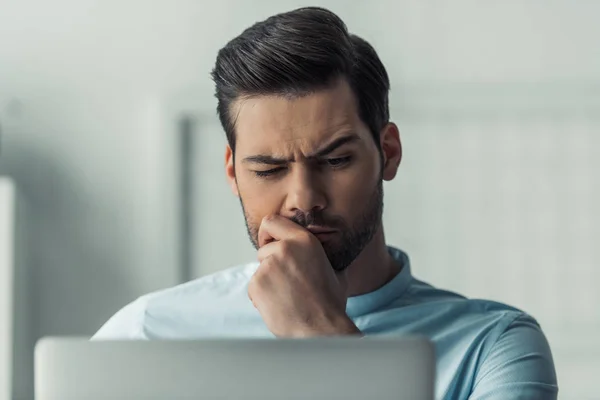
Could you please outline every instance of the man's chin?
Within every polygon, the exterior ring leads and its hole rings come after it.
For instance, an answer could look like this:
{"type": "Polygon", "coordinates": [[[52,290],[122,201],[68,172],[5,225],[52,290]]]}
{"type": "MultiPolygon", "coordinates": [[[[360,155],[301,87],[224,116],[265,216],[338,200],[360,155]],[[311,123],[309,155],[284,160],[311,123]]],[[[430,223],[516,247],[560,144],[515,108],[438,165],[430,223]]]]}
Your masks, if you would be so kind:
{"type": "Polygon", "coordinates": [[[343,252],[337,246],[335,249],[324,246],[324,249],[328,259],[332,267],[335,271],[340,272],[344,270],[348,267],[351,262],[348,262],[347,258],[343,252]]]}
{"type": "Polygon", "coordinates": [[[331,240],[327,240],[329,241],[320,241],[320,242],[328,257],[338,254],[343,247],[342,244],[337,241],[331,240]]]}

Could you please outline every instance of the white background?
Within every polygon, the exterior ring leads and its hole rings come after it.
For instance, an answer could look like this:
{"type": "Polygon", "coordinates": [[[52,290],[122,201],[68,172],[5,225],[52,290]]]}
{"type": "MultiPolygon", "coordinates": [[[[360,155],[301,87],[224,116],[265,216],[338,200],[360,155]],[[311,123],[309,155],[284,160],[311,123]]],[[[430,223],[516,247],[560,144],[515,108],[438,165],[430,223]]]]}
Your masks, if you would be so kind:
{"type": "Polygon", "coordinates": [[[12,374],[12,340],[13,334],[12,330],[13,290],[12,284],[13,280],[13,259],[14,237],[13,231],[14,207],[14,190],[11,183],[5,179],[0,179],[0,356],[0,390],[0,400],[8,400],[12,384],[11,382],[12,374]]]}
{"type": "MultiPolygon", "coordinates": [[[[397,180],[386,186],[386,226],[389,242],[410,252],[415,275],[438,285],[473,296],[499,299],[524,309],[538,318],[551,341],[557,361],[562,399],[595,398],[594,379],[599,373],[600,300],[595,287],[600,277],[595,267],[598,259],[598,178],[600,54],[599,1],[582,1],[373,0],[368,2],[320,1],[343,17],[351,30],[373,42],[392,79],[391,105],[405,144],[405,159],[397,180]]],[[[223,134],[214,122],[214,90],[209,75],[218,49],[255,20],[308,3],[293,1],[113,1],[61,0],[52,2],[0,0],[0,172],[14,177],[28,204],[30,220],[27,243],[33,276],[30,298],[34,305],[34,335],[63,334],[91,334],[117,309],[141,294],[177,283],[174,128],[179,109],[198,112],[207,167],[198,170],[198,208],[196,274],[200,275],[251,258],[237,201],[229,196],[220,170],[223,134]]]]}

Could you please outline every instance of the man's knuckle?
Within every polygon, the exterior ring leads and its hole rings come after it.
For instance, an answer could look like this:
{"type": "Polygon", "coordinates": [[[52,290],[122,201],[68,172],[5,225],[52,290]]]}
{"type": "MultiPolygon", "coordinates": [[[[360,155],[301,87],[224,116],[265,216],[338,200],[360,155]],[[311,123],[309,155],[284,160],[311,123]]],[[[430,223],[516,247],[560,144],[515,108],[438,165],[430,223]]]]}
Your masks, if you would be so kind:
{"type": "Polygon", "coordinates": [[[274,268],[276,268],[276,259],[271,255],[264,259],[261,264],[259,269],[255,275],[256,275],[260,282],[264,281],[264,279],[270,275],[274,268]]]}
{"type": "Polygon", "coordinates": [[[279,249],[280,253],[284,256],[287,256],[291,254],[292,250],[292,243],[288,241],[281,241],[279,244],[279,249]]]}
{"type": "Polygon", "coordinates": [[[299,232],[297,238],[297,239],[301,244],[306,245],[312,244],[316,239],[310,232],[306,231],[307,232],[299,232]]]}

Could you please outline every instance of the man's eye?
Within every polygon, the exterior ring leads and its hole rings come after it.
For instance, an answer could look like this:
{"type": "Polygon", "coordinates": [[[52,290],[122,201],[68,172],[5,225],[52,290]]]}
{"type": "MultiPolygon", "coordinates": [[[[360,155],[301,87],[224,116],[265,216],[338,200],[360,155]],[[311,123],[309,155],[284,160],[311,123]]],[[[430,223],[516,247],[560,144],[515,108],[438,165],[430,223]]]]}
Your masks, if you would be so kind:
{"type": "Polygon", "coordinates": [[[281,167],[277,167],[279,168],[275,168],[268,170],[263,171],[259,170],[253,171],[256,176],[261,177],[269,177],[274,175],[280,172],[285,168],[281,167]]]}
{"type": "Polygon", "coordinates": [[[327,160],[327,164],[332,167],[339,167],[343,166],[347,164],[351,161],[351,156],[345,156],[347,157],[332,158],[327,160]]]}

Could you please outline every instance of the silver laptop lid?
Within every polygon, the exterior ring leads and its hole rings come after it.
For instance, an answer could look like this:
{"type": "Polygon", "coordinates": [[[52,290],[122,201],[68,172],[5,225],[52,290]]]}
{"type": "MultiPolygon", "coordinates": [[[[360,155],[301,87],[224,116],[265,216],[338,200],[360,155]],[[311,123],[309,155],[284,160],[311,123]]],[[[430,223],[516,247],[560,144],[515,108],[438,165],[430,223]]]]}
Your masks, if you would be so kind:
{"type": "Polygon", "coordinates": [[[35,357],[35,391],[37,400],[178,399],[393,399],[433,400],[435,363],[433,345],[424,338],[346,338],[294,339],[211,339],[192,341],[103,341],[93,342],[78,338],[44,338],[37,344],[35,357]]]}

